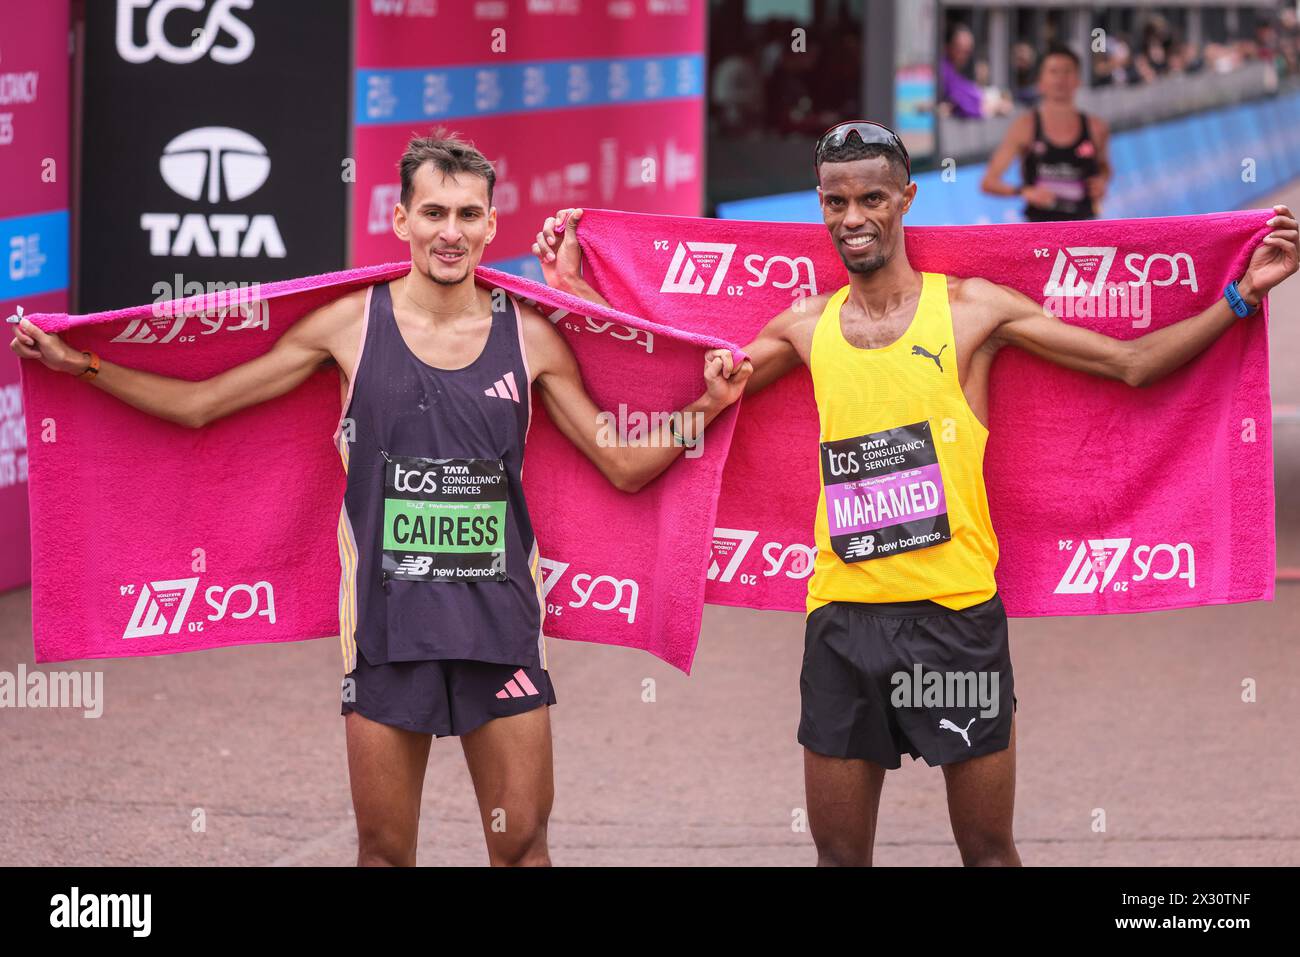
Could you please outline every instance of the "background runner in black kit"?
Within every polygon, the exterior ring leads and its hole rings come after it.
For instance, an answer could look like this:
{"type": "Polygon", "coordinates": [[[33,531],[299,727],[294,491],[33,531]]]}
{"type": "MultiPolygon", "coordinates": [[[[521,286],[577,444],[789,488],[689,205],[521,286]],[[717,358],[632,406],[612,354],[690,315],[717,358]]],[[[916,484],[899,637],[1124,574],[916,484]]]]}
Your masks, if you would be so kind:
{"type": "Polygon", "coordinates": [[[528,377],[515,301],[502,291],[494,292],[491,330],[481,355],[463,369],[443,370],[424,363],[409,349],[396,323],[388,283],[373,286],[363,348],[346,417],[356,430],[349,449],[345,506],[357,547],[355,643],[370,665],[399,661],[464,659],[522,666],[540,666],[541,605],[535,572],[536,545],[523,494],[521,471],[530,414],[528,377]],[[382,569],[385,454],[437,459],[454,458],[501,459],[507,475],[506,581],[405,581],[387,576],[382,569]]]}
{"type": "Polygon", "coordinates": [[[1090,219],[1096,216],[1095,204],[1088,191],[1088,179],[1100,173],[1100,164],[1097,157],[1096,146],[1091,137],[1089,118],[1086,113],[1079,112],[1081,130],[1075,141],[1068,146],[1059,146],[1046,139],[1040,112],[1035,109],[1033,138],[1022,162],[1022,180],[1025,186],[1048,185],[1046,181],[1050,179],[1077,184],[1080,196],[1077,200],[1059,196],[1051,210],[1026,204],[1024,208],[1025,219],[1030,222],[1058,221],[1090,219]]]}

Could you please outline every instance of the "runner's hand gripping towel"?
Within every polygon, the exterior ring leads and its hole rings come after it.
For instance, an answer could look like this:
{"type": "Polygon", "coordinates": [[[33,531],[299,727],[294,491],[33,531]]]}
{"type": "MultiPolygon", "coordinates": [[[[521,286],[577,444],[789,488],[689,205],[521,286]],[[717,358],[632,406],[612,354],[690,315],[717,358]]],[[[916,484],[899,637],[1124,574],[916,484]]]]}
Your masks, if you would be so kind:
{"type": "MultiPolygon", "coordinates": [[[[30,467],[33,627],[37,662],[155,654],[339,635],[339,514],[346,473],[331,439],[341,414],[338,371],[324,368],[290,393],[194,430],[148,416],[78,380],[22,362],[30,467]]],[[[1273,478],[1266,303],[1181,369],[1144,389],[1068,370],[1015,347],[1001,350],[992,368],[984,483],[998,542],[996,584],[1010,616],[1109,614],[1272,599],[1275,569],[1273,478]]],[[[813,565],[814,521],[821,485],[818,417],[808,370],[802,368],[714,420],[702,444],[635,495],[617,491],[563,438],[537,402],[522,474],[537,539],[547,636],[642,648],[689,672],[698,639],[703,602],[802,611],[813,565]]],[[[587,388],[617,434],[634,439],[643,416],[682,408],[701,393],[704,348],[739,348],[798,297],[837,290],[848,278],[822,226],[631,214],[590,208],[580,229],[587,278],[615,308],[606,309],[527,280],[480,266],[476,281],[536,304],[572,344],[587,388]]],[[[1272,212],[1260,210],[1193,217],[907,229],[908,254],[914,269],[1003,282],[1044,303],[1063,320],[1122,339],[1134,339],[1206,309],[1245,268],[1272,212]]],[[[402,275],[410,265],[390,264],[262,286],[253,305],[224,294],[84,316],[33,315],[38,326],[123,365],[196,381],[262,354],[303,314],[349,291],[402,275]]]]}

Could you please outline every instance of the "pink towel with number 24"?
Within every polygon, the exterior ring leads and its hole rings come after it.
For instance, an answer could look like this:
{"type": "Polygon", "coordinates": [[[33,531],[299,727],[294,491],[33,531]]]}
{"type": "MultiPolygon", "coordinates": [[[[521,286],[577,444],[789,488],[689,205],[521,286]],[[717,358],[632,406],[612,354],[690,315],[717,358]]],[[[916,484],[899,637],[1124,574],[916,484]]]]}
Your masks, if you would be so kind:
{"type": "MultiPolygon", "coordinates": [[[[341,409],[337,371],[323,369],[289,394],[193,431],[146,415],[84,383],[25,361],[23,383],[30,452],[33,628],[38,661],[173,653],[220,646],[339,636],[337,522],[345,476],[331,437],[341,409]]],[[[986,485],[1000,549],[996,583],[1011,616],[1106,614],[1271,599],[1276,568],[1266,307],[1235,324],[1199,356],[1160,382],[1140,389],[1065,369],[1015,348],[1003,348],[991,371],[986,485]]],[[[701,454],[683,458],[637,495],[617,491],[561,436],[536,401],[524,469],[525,488],[543,559],[547,635],[642,648],[689,672],[705,602],[802,611],[818,490],[818,421],[808,374],[803,369],[722,415],[708,430],[701,454]]],[[[615,308],[608,311],[522,278],[479,267],[477,280],[536,303],[569,340],[597,406],[616,414],[678,409],[700,395],[703,348],[744,345],[795,297],[839,288],[847,277],[823,227],[629,214],[592,208],[579,227],[587,277],[615,308]]],[[[914,269],[998,280],[1046,303],[1065,320],[1123,339],[1139,337],[1205,309],[1242,273],[1271,213],[1261,210],[1193,217],[907,229],[907,249],[914,269]]],[[[112,361],[172,376],[201,379],[262,354],[304,313],[352,289],[399,275],[408,267],[396,264],[264,285],[257,308],[223,308],[213,296],[168,310],[153,305],[86,316],[34,315],[38,325],[112,361]]]]}

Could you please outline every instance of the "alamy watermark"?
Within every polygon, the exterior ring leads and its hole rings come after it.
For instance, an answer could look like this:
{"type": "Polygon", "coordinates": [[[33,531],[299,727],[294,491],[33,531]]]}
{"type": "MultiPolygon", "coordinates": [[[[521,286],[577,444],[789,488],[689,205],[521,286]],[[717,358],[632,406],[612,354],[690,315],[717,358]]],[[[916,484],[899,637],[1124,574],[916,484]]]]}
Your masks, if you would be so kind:
{"type": "Polygon", "coordinates": [[[958,709],[980,707],[979,718],[996,718],[1000,711],[999,671],[927,671],[917,662],[911,671],[898,671],[891,675],[890,681],[894,688],[889,701],[896,708],[958,709]]]}
{"type": "Polygon", "coordinates": [[[148,937],[151,932],[151,917],[152,895],[148,893],[83,893],[78,886],[72,886],[67,894],[55,894],[50,900],[51,910],[49,920],[50,926],[57,929],[96,928],[117,928],[130,930],[133,937],[148,937]]]}
{"type": "Polygon", "coordinates": [[[240,326],[226,327],[231,329],[259,326],[265,329],[269,324],[269,303],[260,296],[260,282],[186,281],[181,273],[176,273],[173,279],[156,282],[152,288],[155,297],[152,306],[152,315],[156,318],[182,318],[238,315],[244,320],[240,326]]]}
{"type": "Polygon", "coordinates": [[[63,708],[82,709],[86,718],[99,718],[103,712],[103,672],[47,672],[36,670],[29,673],[25,665],[20,663],[16,674],[0,670],[0,708],[63,708]]]}
{"type": "Polygon", "coordinates": [[[1043,311],[1059,318],[1112,318],[1131,319],[1134,328],[1144,328],[1150,325],[1152,292],[1150,283],[1142,283],[1137,285],[1121,282],[1104,284],[1098,291],[1080,295],[1051,295],[1044,298],[1043,311]]]}
{"type": "Polygon", "coordinates": [[[704,412],[657,412],[629,411],[626,403],[619,403],[617,414],[604,410],[598,413],[597,443],[603,447],[665,447],[680,445],[685,448],[684,456],[696,459],[703,454],[705,419],[704,412]],[[691,427],[689,434],[683,427],[689,423],[691,427]]]}

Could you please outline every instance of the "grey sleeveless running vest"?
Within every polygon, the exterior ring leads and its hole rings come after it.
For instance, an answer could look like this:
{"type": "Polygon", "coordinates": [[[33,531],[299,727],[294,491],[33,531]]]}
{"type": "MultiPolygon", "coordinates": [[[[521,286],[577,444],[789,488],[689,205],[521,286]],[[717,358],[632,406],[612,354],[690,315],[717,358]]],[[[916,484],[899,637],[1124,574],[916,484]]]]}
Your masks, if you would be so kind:
{"type": "Polygon", "coordinates": [[[452,371],[426,365],[409,349],[396,324],[387,281],[371,286],[361,352],[336,440],[348,478],[338,529],[341,561],[340,620],[346,672],[353,668],[358,650],[370,664],[447,658],[544,667],[539,556],[523,493],[521,472],[531,409],[529,381],[517,303],[502,290],[494,290],[491,330],[481,355],[467,366],[452,371]]]}

